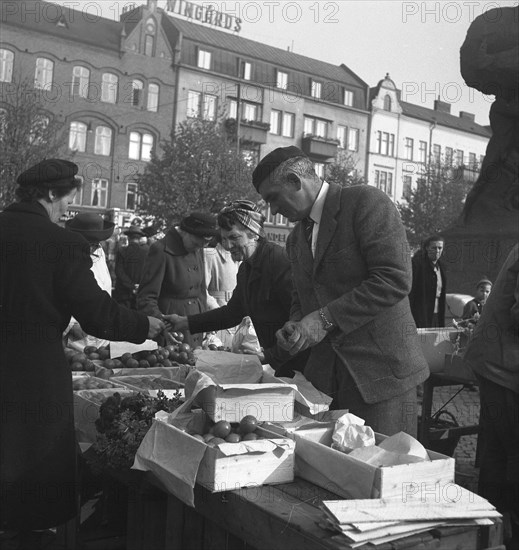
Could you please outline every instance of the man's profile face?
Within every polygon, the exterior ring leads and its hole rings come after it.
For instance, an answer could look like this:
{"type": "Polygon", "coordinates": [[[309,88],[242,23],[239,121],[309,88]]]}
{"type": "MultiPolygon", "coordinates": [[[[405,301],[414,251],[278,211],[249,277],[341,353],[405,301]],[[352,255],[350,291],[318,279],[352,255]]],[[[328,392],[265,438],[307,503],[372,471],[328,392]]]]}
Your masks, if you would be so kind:
{"type": "Polygon", "coordinates": [[[273,182],[268,178],[261,183],[258,190],[262,197],[269,205],[273,216],[279,213],[291,222],[296,222],[305,217],[305,206],[303,200],[303,195],[300,189],[292,182],[287,182],[283,184],[276,181],[273,182]]]}
{"type": "Polygon", "coordinates": [[[434,263],[438,261],[442,254],[444,245],[443,241],[431,241],[426,248],[429,259],[434,263]]]}

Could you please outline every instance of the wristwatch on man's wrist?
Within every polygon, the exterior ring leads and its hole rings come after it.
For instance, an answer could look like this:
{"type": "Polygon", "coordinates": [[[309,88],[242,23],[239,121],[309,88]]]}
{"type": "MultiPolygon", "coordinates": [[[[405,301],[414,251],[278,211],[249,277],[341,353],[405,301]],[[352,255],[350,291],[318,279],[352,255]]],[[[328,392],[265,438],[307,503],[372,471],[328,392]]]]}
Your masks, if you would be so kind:
{"type": "Polygon", "coordinates": [[[323,308],[319,308],[319,315],[323,325],[324,330],[328,332],[335,328],[335,325],[327,318],[323,308]]]}

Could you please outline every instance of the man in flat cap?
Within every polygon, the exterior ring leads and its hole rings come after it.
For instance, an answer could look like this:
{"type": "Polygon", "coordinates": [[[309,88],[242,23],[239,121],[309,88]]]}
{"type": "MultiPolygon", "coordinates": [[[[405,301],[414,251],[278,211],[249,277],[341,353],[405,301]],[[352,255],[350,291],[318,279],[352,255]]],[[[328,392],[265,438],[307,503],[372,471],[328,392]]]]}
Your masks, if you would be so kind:
{"type": "Polygon", "coordinates": [[[290,319],[277,334],[280,343],[293,354],[310,347],[311,353],[305,368],[305,376],[320,390],[333,397],[333,408],[346,409],[364,419],[375,431],[389,435],[402,431],[417,435],[416,387],[428,377],[429,371],[418,341],[416,328],[410,309],[408,298],[411,283],[410,256],[404,228],[396,208],[387,195],[374,187],[362,185],[345,188],[322,181],[315,172],[311,160],[300,150],[293,146],[274,150],[261,160],[253,174],[253,185],[270,207],[273,215],[279,213],[297,224],[287,239],[287,249],[291,264],[295,288],[290,319]]]}
{"type": "MultiPolygon", "coordinates": [[[[217,228],[216,217],[208,213],[194,212],[181,219],[179,225],[172,227],[164,237],[151,245],[145,264],[137,296],[137,308],[148,315],[175,314],[183,316],[198,314],[207,310],[207,295],[202,250],[219,232],[217,228]]],[[[193,335],[185,333],[186,341],[191,346],[201,345],[202,334],[193,335]]]]}

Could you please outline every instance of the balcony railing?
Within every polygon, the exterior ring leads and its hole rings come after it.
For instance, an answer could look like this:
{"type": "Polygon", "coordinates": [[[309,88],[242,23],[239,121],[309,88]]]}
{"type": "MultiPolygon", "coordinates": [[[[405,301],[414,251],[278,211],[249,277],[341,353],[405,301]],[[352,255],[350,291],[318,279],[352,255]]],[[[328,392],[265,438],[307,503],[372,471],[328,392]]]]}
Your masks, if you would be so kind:
{"type": "Polygon", "coordinates": [[[302,150],[309,156],[323,158],[322,159],[336,157],[339,141],[335,139],[331,139],[311,134],[304,134],[302,142],[302,150]]]}
{"type": "MultiPolygon", "coordinates": [[[[265,144],[267,141],[267,135],[271,124],[260,121],[248,120],[240,120],[239,136],[241,142],[246,142],[260,144],[265,144]]],[[[231,139],[235,139],[237,135],[237,120],[233,118],[228,118],[225,122],[225,126],[231,139]]]]}

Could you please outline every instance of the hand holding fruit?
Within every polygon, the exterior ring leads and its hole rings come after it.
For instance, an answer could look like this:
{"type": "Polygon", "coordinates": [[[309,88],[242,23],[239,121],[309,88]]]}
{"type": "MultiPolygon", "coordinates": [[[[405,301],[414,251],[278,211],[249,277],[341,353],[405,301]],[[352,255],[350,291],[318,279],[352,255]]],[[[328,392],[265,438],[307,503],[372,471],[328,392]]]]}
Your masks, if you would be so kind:
{"type": "Polygon", "coordinates": [[[152,339],[162,332],[165,328],[165,325],[163,321],[154,317],[148,316],[149,325],[148,338],[152,339]]]}
{"type": "Polygon", "coordinates": [[[163,315],[163,319],[166,324],[168,331],[184,331],[189,329],[187,317],[186,316],[182,316],[175,314],[168,315],[163,315]]]}

